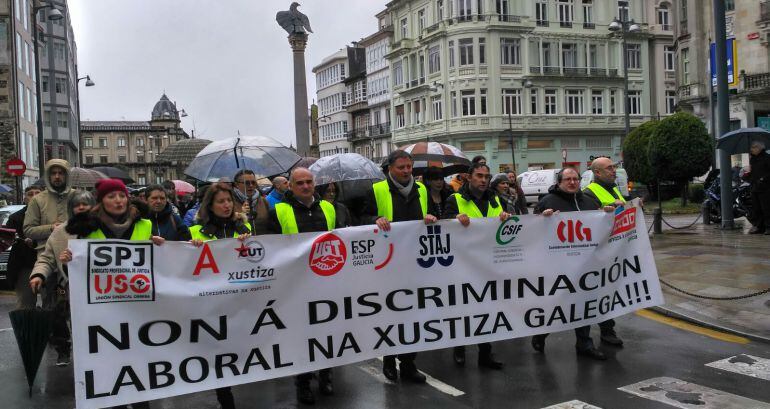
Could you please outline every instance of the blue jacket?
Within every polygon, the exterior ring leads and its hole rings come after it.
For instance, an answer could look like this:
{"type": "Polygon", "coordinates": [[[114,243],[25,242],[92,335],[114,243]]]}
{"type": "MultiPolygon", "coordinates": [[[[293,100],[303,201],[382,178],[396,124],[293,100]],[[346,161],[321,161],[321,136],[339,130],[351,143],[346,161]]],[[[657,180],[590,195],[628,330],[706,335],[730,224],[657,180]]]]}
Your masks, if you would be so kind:
{"type": "Polygon", "coordinates": [[[196,219],[197,212],[200,206],[200,202],[197,202],[195,205],[186,212],[184,217],[183,224],[187,226],[188,228],[191,227],[196,224],[195,221],[195,217],[196,219]]]}
{"type": "Polygon", "coordinates": [[[191,239],[189,229],[183,222],[180,216],[174,214],[170,203],[169,202],[161,212],[157,213],[150,212],[148,219],[152,222],[152,236],[160,236],[171,241],[186,241],[191,239]]]}
{"type": "Polygon", "coordinates": [[[284,194],[280,193],[277,189],[274,188],[266,197],[269,204],[270,209],[274,209],[276,204],[282,202],[283,200],[284,194]]]}

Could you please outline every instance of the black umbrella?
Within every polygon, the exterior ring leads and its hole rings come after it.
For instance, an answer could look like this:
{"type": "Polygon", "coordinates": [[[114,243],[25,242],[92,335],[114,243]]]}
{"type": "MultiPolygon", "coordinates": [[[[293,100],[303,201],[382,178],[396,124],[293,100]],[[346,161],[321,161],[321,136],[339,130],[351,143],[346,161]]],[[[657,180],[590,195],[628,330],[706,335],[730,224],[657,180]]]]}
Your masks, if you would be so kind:
{"type": "Polygon", "coordinates": [[[29,389],[29,395],[31,396],[33,383],[53,328],[54,317],[52,311],[36,307],[14,310],[9,312],[10,321],[16,338],[28,381],[29,389]]]}
{"type": "Polygon", "coordinates": [[[762,128],[743,128],[729,132],[725,134],[717,140],[717,148],[722,149],[731,154],[748,153],[750,149],[751,143],[755,141],[762,142],[767,146],[770,146],[770,132],[762,128]]]}
{"type": "Polygon", "coordinates": [[[108,177],[122,180],[124,183],[129,184],[136,183],[128,174],[128,173],[118,168],[112,167],[94,167],[90,169],[92,169],[102,173],[108,177]]]}

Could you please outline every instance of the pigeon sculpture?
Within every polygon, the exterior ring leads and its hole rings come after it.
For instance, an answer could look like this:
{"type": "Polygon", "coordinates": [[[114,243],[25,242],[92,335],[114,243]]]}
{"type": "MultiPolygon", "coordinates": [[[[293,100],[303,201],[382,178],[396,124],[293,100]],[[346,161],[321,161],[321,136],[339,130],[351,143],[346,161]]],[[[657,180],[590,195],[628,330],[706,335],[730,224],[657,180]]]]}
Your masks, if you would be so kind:
{"type": "Polygon", "coordinates": [[[300,6],[298,2],[293,2],[288,11],[279,11],[276,16],[276,20],[282,28],[290,34],[300,33],[303,34],[307,32],[312,33],[308,17],[296,9],[300,6]]]}

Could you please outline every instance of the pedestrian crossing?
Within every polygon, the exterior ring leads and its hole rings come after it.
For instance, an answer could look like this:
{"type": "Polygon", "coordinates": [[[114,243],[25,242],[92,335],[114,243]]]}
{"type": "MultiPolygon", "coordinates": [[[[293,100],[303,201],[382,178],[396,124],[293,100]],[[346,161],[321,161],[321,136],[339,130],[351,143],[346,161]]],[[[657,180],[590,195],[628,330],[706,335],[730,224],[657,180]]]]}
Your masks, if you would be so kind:
{"type": "MultiPolygon", "coordinates": [[[[639,381],[616,389],[645,399],[659,402],[668,406],[685,409],[770,409],[770,403],[749,398],[672,377],[659,377],[639,381]]],[[[740,354],[720,360],[705,364],[706,367],[725,371],[735,374],[763,380],[770,381],[770,359],[746,354],[740,354]]],[[[572,400],[545,407],[542,409],[602,409],[598,406],[577,400],[572,400]]]]}

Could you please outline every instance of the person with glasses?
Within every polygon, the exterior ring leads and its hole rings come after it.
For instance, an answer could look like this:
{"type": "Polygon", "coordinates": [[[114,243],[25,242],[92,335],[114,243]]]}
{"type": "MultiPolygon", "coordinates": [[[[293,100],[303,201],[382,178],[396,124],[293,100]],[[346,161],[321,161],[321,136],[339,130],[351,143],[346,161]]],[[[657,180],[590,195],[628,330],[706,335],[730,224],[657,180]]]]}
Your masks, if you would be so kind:
{"type": "Polygon", "coordinates": [[[234,194],[236,205],[236,211],[245,214],[252,228],[252,235],[268,234],[268,229],[267,225],[269,218],[269,211],[270,207],[266,198],[260,193],[257,183],[257,178],[254,172],[250,170],[244,169],[237,172],[234,178],[235,184],[234,194]]]}
{"type": "MultiPolygon", "coordinates": [[[[580,187],[580,176],[575,168],[564,168],[556,175],[557,183],[549,188],[549,193],[538,202],[533,212],[548,217],[560,212],[576,212],[602,209],[607,212],[615,211],[613,204],[601,207],[597,202],[581,192],[580,187]]],[[[594,346],[590,333],[590,326],[584,326],[575,329],[576,338],[576,350],[578,355],[598,360],[606,360],[606,355],[599,349],[594,346]]],[[[546,338],[548,334],[540,334],[534,336],[531,340],[532,347],[539,352],[544,352],[546,338]]]]}

